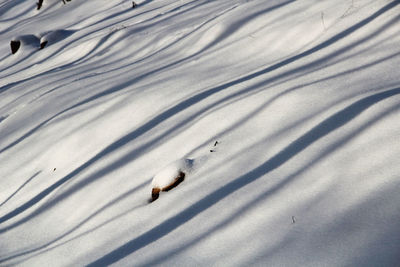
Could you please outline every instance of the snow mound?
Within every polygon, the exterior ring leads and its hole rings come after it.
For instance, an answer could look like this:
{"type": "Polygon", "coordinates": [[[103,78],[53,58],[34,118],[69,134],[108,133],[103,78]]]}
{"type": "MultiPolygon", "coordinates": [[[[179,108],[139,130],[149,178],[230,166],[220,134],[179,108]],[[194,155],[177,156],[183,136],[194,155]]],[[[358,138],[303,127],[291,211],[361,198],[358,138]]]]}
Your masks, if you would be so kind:
{"type": "Polygon", "coordinates": [[[175,181],[176,177],[178,177],[181,172],[185,173],[185,175],[186,175],[191,172],[192,172],[194,165],[194,160],[192,159],[181,159],[171,163],[163,168],[154,176],[152,181],[151,184],[153,188],[163,188],[168,186],[175,181]]]}
{"type": "Polygon", "coordinates": [[[55,30],[44,33],[40,39],[40,48],[42,49],[46,46],[52,43],[55,43],[64,39],[68,37],[74,33],[74,31],[70,30],[59,29],[55,30]]]}
{"type": "Polygon", "coordinates": [[[22,48],[27,47],[31,47],[38,48],[39,46],[39,39],[36,35],[30,34],[26,34],[28,35],[23,35],[17,36],[13,38],[12,39],[10,43],[12,54],[15,54],[22,46],[22,48]]]}

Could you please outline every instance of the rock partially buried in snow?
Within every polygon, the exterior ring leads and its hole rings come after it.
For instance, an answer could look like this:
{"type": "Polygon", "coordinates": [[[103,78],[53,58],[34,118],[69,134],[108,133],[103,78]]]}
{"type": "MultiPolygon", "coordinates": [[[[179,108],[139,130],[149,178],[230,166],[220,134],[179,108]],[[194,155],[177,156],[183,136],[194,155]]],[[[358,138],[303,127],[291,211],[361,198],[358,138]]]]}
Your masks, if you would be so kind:
{"type": "Polygon", "coordinates": [[[12,38],[10,45],[12,54],[14,54],[22,47],[39,47],[40,40],[39,39],[37,36],[30,34],[28,35],[23,35],[12,38]]]}
{"type": "Polygon", "coordinates": [[[10,42],[11,50],[12,54],[14,54],[19,50],[21,43],[19,40],[13,40],[10,42]]]}
{"type": "Polygon", "coordinates": [[[164,191],[168,191],[174,188],[182,182],[183,182],[188,173],[192,172],[194,165],[194,159],[182,159],[174,162],[168,165],[162,169],[154,176],[151,184],[152,186],[152,197],[150,201],[151,202],[155,201],[159,196],[160,192],[164,191]]]}
{"type": "Polygon", "coordinates": [[[40,10],[43,4],[43,0],[39,0],[36,4],[37,6],[37,10],[40,10]]]}
{"type": "Polygon", "coordinates": [[[57,42],[66,38],[74,33],[75,32],[71,30],[67,30],[59,29],[57,30],[56,30],[44,33],[40,39],[40,49],[42,49],[48,45],[48,44],[52,44],[57,42]]]}

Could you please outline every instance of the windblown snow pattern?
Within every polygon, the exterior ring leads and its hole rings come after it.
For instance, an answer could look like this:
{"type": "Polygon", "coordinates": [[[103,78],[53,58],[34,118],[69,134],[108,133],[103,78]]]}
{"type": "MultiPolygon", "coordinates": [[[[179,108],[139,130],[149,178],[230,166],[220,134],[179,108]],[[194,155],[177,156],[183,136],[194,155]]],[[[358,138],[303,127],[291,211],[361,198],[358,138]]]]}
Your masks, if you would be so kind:
{"type": "Polygon", "coordinates": [[[74,0],[64,3],[60,0],[44,0],[41,9],[37,11],[35,1],[0,0],[0,266],[366,266],[400,266],[400,0],[344,0],[328,1],[306,0],[138,0],[135,8],[126,0],[74,0]],[[158,200],[149,204],[152,179],[165,169],[193,158],[193,170],[178,187],[162,194],[158,200]],[[10,42],[18,38],[22,40],[16,54],[11,53],[10,42]],[[48,42],[41,50],[40,40],[48,42]]]}

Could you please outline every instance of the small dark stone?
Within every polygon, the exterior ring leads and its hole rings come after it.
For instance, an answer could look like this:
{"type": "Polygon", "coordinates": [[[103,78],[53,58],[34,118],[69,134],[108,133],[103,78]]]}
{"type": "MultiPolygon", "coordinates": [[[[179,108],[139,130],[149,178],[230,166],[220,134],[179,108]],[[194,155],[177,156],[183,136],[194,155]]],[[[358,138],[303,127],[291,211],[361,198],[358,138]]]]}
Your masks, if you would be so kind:
{"type": "Polygon", "coordinates": [[[43,0],[39,0],[37,4],[36,2],[37,6],[37,10],[40,10],[41,6],[42,8],[43,0]]]}
{"type": "Polygon", "coordinates": [[[40,43],[40,51],[42,49],[47,45],[48,41],[43,41],[45,42],[40,43]]]}
{"type": "Polygon", "coordinates": [[[21,42],[18,40],[14,41],[12,41],[10,42],[11,50],[12,54],[15,54],[19,49],[21,45],[21,42]]]}
{"type": "Polygon", "coordinates": [[[153,188],[152,191],[152,197],[150,201],[148,202],[152,202],[158,199],[159,197],[160,191],[162,191],[158,188],[153,188]]]}

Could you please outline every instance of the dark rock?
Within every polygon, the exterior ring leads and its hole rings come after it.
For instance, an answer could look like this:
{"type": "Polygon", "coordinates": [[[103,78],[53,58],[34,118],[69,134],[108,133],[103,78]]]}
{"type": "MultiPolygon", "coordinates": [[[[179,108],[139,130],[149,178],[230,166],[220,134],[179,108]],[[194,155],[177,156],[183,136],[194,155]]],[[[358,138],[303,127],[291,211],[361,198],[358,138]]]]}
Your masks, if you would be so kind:
{"type": "Polygon", "coordinates": [[[40,51],[42,49],[47,45],[48,41],[43,41],[45,42],[41,42],[40,45],[40,51]]]}
{"type": "Polygon", "coordinates": [[[14,40],[10,42],[11,50],[12,54],[15,54],[19,49],[21,45],[21,42],[18,40],[14,40]]]}
{"type": "Polygon", "coordinates": [[[37,4],[36,2],[37,6],[37,10],[40,10],[41,6],[42,8],[43,0],[39,0],[37,4]]]}

